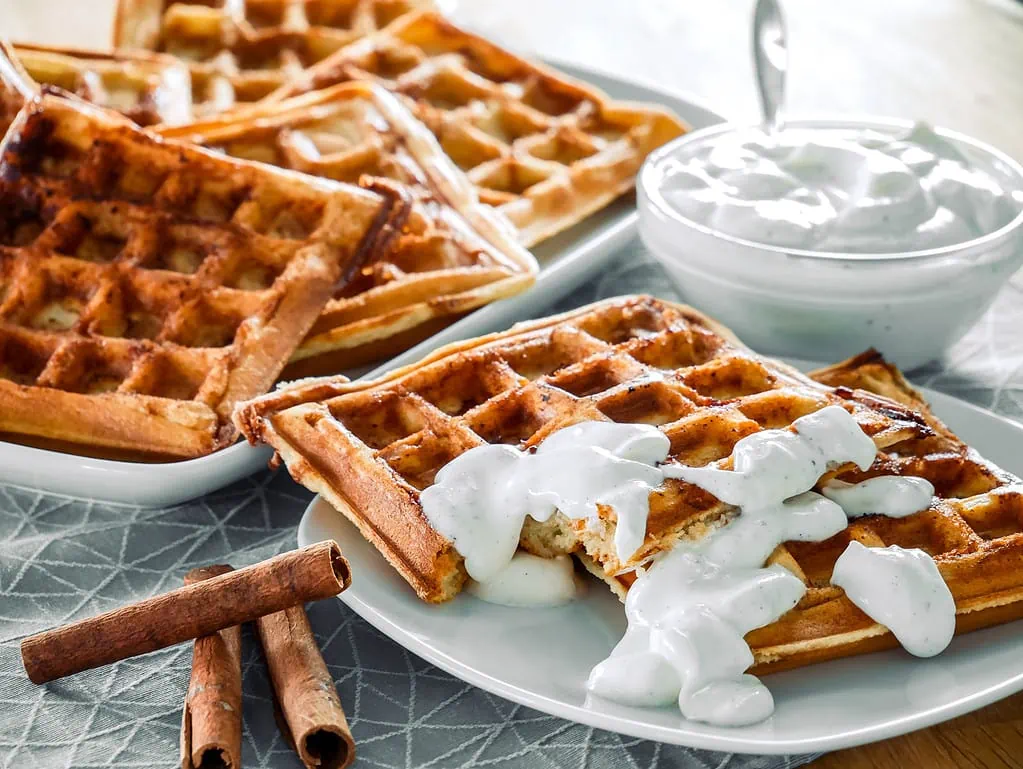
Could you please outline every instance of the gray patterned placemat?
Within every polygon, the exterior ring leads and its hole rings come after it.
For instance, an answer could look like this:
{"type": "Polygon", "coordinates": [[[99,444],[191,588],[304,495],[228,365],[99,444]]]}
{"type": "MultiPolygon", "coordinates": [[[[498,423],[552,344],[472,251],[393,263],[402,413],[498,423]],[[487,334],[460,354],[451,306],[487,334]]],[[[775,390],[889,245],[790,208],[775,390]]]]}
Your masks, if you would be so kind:
{"type": "MultiPolygon", "coordinates": [[[[282,473],[265,472],[196,501],[164,509],[148,510],[71,499],[10,487],[0,489],[0,767],[171,767],[177,760],[180,711],[189,673],[190,645],[184,645],[38,687],[28,682],[21,667],[18,644],[23,636],[179,586],[183,573],[193,566],[228,561],[238,567],[295,547],[295,527],[311,496],[282,473]]],[[[698,767],[771,768],[797,766],[813,758],[727,755],[653,743],[574,724],[507,701],[459,681],[399,647],[333,599],[310,606],[310,616],[326,660],[338,686],[358,745],[359,767],[547,767],[583,769],[698,767]]],[[[1006,288],[993,309],[944,362],[919,373],[915,380],[1007,415],[1023,417],[1023,290],[1015,284],[1006,288]]],[[[287,768],[300,766],[274,726],[265,668],[251,636],[245,637],[243,766],[287,768]]],[[[668,278],[637,245],[625,251],[618,265],[559,305],[564,310],[604,296],[643,290],[674,298],[668,278]]]]}

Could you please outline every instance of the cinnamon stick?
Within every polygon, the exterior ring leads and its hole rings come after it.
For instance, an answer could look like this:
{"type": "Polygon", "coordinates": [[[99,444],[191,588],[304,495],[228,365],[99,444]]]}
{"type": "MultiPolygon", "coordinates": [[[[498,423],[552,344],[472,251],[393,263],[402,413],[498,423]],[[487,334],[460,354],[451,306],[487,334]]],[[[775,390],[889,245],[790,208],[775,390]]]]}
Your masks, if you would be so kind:
{"type": "MultiPolygon", "coordinates": [[[[242,716],[241,627],[237,625],[195,639],[191,676],[183,710],[181,741],[181,769],[239,769],[241,757],[242,716]]],[[[227,565],[216,565],[195,569],[185,575],[184,582],[188,585],[231,572],[232,568],[227,565]]]]}
{"type": "Polygon", "coordinates": [[[303,605],[297,605],[257,620],[257,629],[267,662],[280,715],[279,723],[285,736],[308,769],[343,769],[351,764],[355,757],[355,745],[336,688],[317,645],[303,605]]]}
{"type": "Polygon", "coordinates": [[[35,635],[24,640],[21,645],[23,663],[30,680],[38,684],[156,650],[222,630],[295,605],[336,595],[350,584],[350,569],[337,544],[330,540],[280,555],[258,564],[212,578],[91,618],[35,635]]]}

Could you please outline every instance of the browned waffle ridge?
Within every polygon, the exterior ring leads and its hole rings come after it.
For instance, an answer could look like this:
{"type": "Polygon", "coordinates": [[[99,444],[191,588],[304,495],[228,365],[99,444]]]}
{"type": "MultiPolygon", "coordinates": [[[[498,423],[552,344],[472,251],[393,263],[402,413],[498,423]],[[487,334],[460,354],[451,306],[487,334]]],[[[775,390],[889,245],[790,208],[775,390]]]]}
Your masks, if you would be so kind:
{"type": "Polygon", "coordinates": [[[56,86],[92,103],[121,112],[140,125],[168,124],[173,125],[191,121],[191,96],[188,70],[183,63],[169,56],[139,51],[100,51],[20,43],[12,44],[0,42],[0,137],[28,98],[34,96],[42,85],[56,86]]]}
{"type": "Polygon", "coordinates": [[[203,0],[118,0],[113,36],[115,46],[170,53],[189,66],[195,116],[205,118],[261,99],[300,74],[304,68],[317,63],[344,46],[378,30],[410,10],[430,6],[430,0],[203,0]]]}
{"type": "Polygon", "coordinates": [[[45,93],[22,109],[0,147],[0,432],[17,440],[53,442],[86,453],[122,452],[149,457],[190,457],[208,453],[235,440],[230,418],[234,403],[267,391],[339,283],[370,258],[393,206],[391,200],[364,189],[224,157],[148,135],[125,118],[75,99],[45,93]]]}
{"type": "Polygon", "coordinates": [[[883,449],[867,473],[854,468],[840,475],[841,479],[853,483],[883,474],[925,477],[935,485],[936,500],[930,509],[901,520],[877,516],[856,519],[845,531],[822,543],[785,543],[770,559],[784,565],[808,583],[809,589],[798,606],[775,623],[748,634],[747,639],[756,652],[756,671],[771,672],[836,657],[898,646],[895,637],[852,605],[840,590],[828,584],[835,561],[853,538],[868,546],[919,547],[932,554],[957,603],[957,634],[1023,617],[1023,495],[1019,479],[984,459],[931,413],[929,405],[893,365],[885,361],[876,351],[869,351],[846,361],[811,373],[811,377],[842,392],[856,388],[908,406],[924,417],[934,433],[900,442],[883,449]]]}
{"type": "MultiPolygon", "coordinates": [[[[262,438],[275,447],[305,483],[329,483],[333,502],[348,498],[350,512],[389,537],[394,560],[416,562],[420,571],[404,573],[425,598],[450,598],[440,586],[461,581],[429,561],[433,557],[447,564],[449,547],[430,531],[419,508],[418,490],[432,483],[435,472],[460,452],[486,441],[533,445],[555,430],[584,419],[639,421],[663,425],[672,442],[672,456],[694,465],[726,457],[738,439],[763,427],[778,427],[832,402],[847,404],[867,431],[883,444],[930,432],[919,417],[893,402],[888,414],[841,397],[784,365],[756,358],[722,327],[693,310],[644,296],[607,301],[559,316],[517,325],[509,331],[448,346],[419,362],[373,382],[349,383],[340,378],[302,381],[240,407],[235,419],[250,438],[262,438]],[[413,527],[426,530],[407,539],[399,535],[413,527]]],[[[671,480],[668,493],[652,499],[649,538],[635,560],[646,559],[692,527],[717,518],[724,510],[710,495],[671,480]]],[[[618,563],[609,536],[613,521],[608,519],[607,528],[585,544],[609,573],[618,573],[634,565],[618,563]]],[[[563,519],[558,522],[572,540],[586,532],[563,519]]]]}
{"type": "Polygon", "coordinates": [[[531,63],[482,38],[458,28],[435,11],[406,14],[381,31],[345,47],[294,78],[267,98],[273,101],[348,80],[370,80],[402,95],[414,114],[436,134],[445,151],[479,189],[479,199],[500,209],[519,230],[522,242],[531,246],[577,223],[632,188],[638,170],[649,152],[685,131],[679,118],[661,107],[616,101],[602,92],[543,65],[531,63]]]}
{"type": "MultiPolygon", "coordinates": [[[[760,671],[784,668],[895,645],[892,635],[857,609],[829,581],[834,562],[852,538],[871,546],[920,547],[932,555],[956,599],[960,632],[1006,621],[1023,615],[1023,501],[1018,480],[981,459],[934,418],[896,370],[872,356],[819,372],[824,385],[781,363],[750,353],[729,331],[689,307],[642,296],[611,299],[558,316],[518,325],[505,332],[449,346],[414,364],[373,382],[347,382],[340,378],[303,381],[238,407],[235,421],[249,438],[267,442],[280,453],[296,480],[324,496],[358,526],[426,601],[443,601],[457,594],[466,578],[457,552],[429,526],[419,503],[419,490],[430,484],[437,470],[459,453],[488,441],[527,447],[575,421],[591,419],[655,424],[671,438],[671,458],[689,465],[727,464],[736,441],[758,430],[783,426],[830,403],[846,407],[879,448],[879,457],[868,473],[842,468],[833,474],[852,482],[884,472],[924,476],[933,482],[938,496],[932,508],[904,519],[861,517],[840,534],[822,543],[785,543],[770,558],[800,576],[809,588],[802,602],[778,621],[747,635],[760,671]],[[855,389],[866,383],[879,392],[855,389]]],[[[635,559],[620,564],[613,549],[613,510],[601,510],[602,528],[594,531],[557,514],[549,524],[526,523],[520,545],[541,556],[570,551],[622,596],[634,578],[632,567],[683,538],[699,537],[734,513],[707,493],[683,482],[670,481],[652,498],[646,541],[635,559]]]]}
{"type": "Polygon", "coordinates": [[[538,268],[535,259],[517,241],[514,229],[497,210],[478,201],[475,188],[442,151],[433,135],[407,111],[396,97],[372,83],[345,83],[278,103],[260,105],[236,118],[219,118],[161,130],[164,136],[181,137],[236,157],[256,160],[331,179],[371,185],[380,180],[396,181],[410,192],[407,215],[390,248],[379,250],[374,261],[363,266],[354,281],[340,290],[327,305],[312,332],[296,352],[285,376],[302,376],[343,371],[405,349],[470,310],[529,287],[538,268]]]}

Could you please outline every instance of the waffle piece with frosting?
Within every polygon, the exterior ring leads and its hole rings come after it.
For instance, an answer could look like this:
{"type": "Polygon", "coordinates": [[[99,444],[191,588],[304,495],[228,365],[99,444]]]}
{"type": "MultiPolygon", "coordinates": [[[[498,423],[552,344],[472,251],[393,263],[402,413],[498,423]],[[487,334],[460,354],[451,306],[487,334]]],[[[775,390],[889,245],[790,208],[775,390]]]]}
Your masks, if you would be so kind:
{"type": "MultiPolygon", "coordinates": [[[[438,470],[462,452],[485,443],[505,443],[527,450],[558,429],[585,420],[655,424],[671,440],[669,462],[730,469],[732,447],[742,438],[768,428],[784,428],[800,417],[833,404],[847,409],[880,451],[869,472],[841,465],[821,477],[855,481],[881,474],[919,475],[933,481],[937,493],[930,508],[901,519],[869,516],[854,519],[842,533],[822,542],[787,542],[769,558],[797,575],[808,587],[801,602],[778,620],[747,635],[758,671],[779,669],[896,645],[895,637],[860,611],[829,581],[834,562],[853,538],[869,546],[897,545],[922,549],[933,556],[957,603],[957,627],[962,632],[1023,616],[1023,577],[1018,566],[1023,554],[1023,494],[1018,480],[981,459],[920,406],[922,402],[894,370],[873,360],[819,372],[822,384],[779,362],[751,353],[726,329],[692,309],[647,297],[622,297],[451,346],[377,381],[351,383],[338,378],[305,381],[239,406],[235,419],[247,437],[273,445],[295,478],[327,499],[356,525],[426,601],[444,601],[458,593],[466,580],[460,557],[453,545],[431,528],[419,501],[420,491],[431,484],[438,470]],[[868,383],[880,393],[857,388],[868,383]]],[[[693,484],[669,480],[651,496],[645,543],[627,563],[619,562],[613,543],[615,512],[605,507],[596,526],[556,514],[547,524],[526,523],[519,546],[542,557],[571,552],[622,596],[635,579],[634,569],[683,540],[702,538],[736,512],[693,484]]]]}

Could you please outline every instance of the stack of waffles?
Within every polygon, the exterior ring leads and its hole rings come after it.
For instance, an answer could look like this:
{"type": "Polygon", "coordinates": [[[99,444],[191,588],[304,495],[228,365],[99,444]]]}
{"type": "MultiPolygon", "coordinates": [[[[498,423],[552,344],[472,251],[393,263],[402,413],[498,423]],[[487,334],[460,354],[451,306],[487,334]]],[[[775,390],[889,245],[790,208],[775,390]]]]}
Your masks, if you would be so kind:
{"type": "Polygon", "coordinates": [[[657,107],[622,103],[551,69],[525,61],[449,23],[425,0],[120,0],[114,27],[114,51],[95,51],[0,43],[0,129],[5,129],[3,179],[0,387],[18,395],[0,403],[0,432],[9,439],[107,455],[186,458],[222,448],[235,437],[228,418],[233,402],[265,392],[276,379],[348,371],[395,355],[477,307],[528,288],[539,266],[526,248],[579,222],[629,189],[646,154],[684,130],[678,118],[657,107]],[[292,285],[288,279],[314,251],[322,273],[315,290],[292,285]],[[190,427],[165,431],[146,426],[151,418],[167,419],[169,405],[149,404],[173,389],[174,412],[190,427]],[[105,405],[117,401],[128,411],[108,431],[105,405]],[[342,221],[332,219],[336,199],[360,210],[342,221]],[[266,320],[277,313],[289,323],[286,334],[266,320]],[[174,376],[156,375],[157,361],[173,367],[174,376]],[[233,365],[245,389],[228,387],[233,365]]]}
{"type": "Polygon", "coordinates": [[[163,135],[184,138],[234,157],[258,161],[340,181],[400,190],[401,211],[395,214],[392,230],[399,229],[402,237],[380,257],[362,266],[353,279],[339,287],[285,373],[289,377],[345,370],[405,349],[468,310],[518,292],[530,283],[535,263],[504,218],[491,207],[479,202],[474,188],[445,155],[432,134],[387,91],[367,83],[349,83],[255,110],[242,119],[217,119],[165,130],[163,135]]]}
{"type": "Polygon", "coordinates": [[[114,46],[122,48],[164,52],[184,62],[190,71],[194,113],[198,118],[214,115],[258,101],[300,76],[305,68],[325,60],[344,46],[378,31],[407,12],[431,4],[426,0],[221,0],[217,2],[177,2],[173,0],[120,0],[114,24],[114,46]]]}
{"type": "Polygon", "coordinates": [[[38,82],[60,87],[161,128],[220,118],[253,122],[265,117],[268,105],[349,80],[375,84],[399,96],[405,108],[434,133],[444,153],[467,175],[480,201],[498,209],[512,222],[522,245],[531,246],[584,219],[630,189],[646,154],[685,130],[678,118],[660,107],[615,101],[600,91],[548,67],[522,59],[483,38],[459,28],[435,11],[427,0],[213,0],[206,2],[171,2],[167,0],[120,0],[114,30],[114,54],[17,46],[11,53],[38,82]]]}
{"type": "MultiPolygon", "coordinates": [[[[273,445],[295,479],[321,494],[350,519],[427,602],[447,601],[459,592],[467,579],[461,555],[426,519],[419,496],[445,464],[472,447],[502,442],[527,451],[558,429],[586,420],[655,424],[670,439],[670,462],[730,469],[732,449],[741,438],[765,429],[785,428],[798,418],[832,404],[847,409],[880,451],[867,473],[845,465],[823,476],[853,482],[883,474],[920,476],[933,482],[937,494],[930,508],[900,520],[874,515],[856,519],[843,532],[823,542],[788,542],[769,558],[803,579],[808,589],[800,604],[775,622],[747,635],[759,671],[775,670],[895,645],[890,632],[856,608],[830,580],[835,561],[853,538],[866,545],[920,548],[933,556],[956,601],[958,630],[965,631],[1023,616],[1023,493],[1019,480],[987,463],[939,422],[898,372],[875,356],[867,356],[806,376],[782,363],[753,354],[726,329],[692,309],[647,297],[624,297],[444,348],[421,361],[375,381],[351,382],[335,377],[300,382],[242,405],[235,413],[236,424],[249,438],[273,445]]],[[[519,546],[543,558],[570,552],[622,597],[635,579],[635,569],[682,540],[700,538],[731,518],[735,511],[695,485],[672,479],[651,496],[645,544],[626,562],[619,561],[614,543],[615,513],[602,506],[598,525],[556,514],[546,524],[527,519],[519,546]]]]}
{"type": "Polygon", "coordinates": [[[148,135],[122,117],[75,100],[45,93],[21,110],[0,149],[0,431],[21,438],[76,445],[76,450],[178,457],[202,455],[232,442],[235,436],[229,417],[235,403],[268,390],[335,290],[385,247],[387,222],[395,206],[390,197],[349,185],[335,184],[262,165],[239,163],[198,148],[167,143],[148,135]]]}

